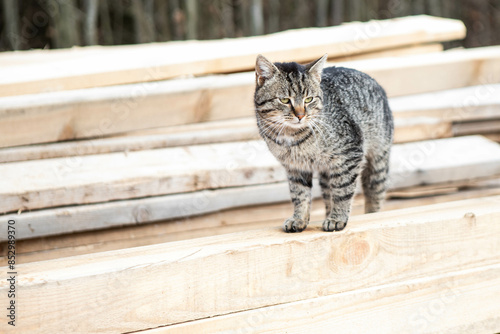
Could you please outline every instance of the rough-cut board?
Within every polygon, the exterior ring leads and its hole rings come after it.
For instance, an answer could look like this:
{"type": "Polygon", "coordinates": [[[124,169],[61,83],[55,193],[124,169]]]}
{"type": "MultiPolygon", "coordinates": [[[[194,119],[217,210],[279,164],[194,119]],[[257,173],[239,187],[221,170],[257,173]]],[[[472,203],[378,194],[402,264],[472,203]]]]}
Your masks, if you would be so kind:
{"type": "MultiPolygon", "coordinates": [[[[44,208],[69,204],[85,204],[119,198],[132,198],[130,200],[37,211],[6,215],[16,219],[17,238],[22,239],[162,220],[197,215],[235,207],[285,201],[289,200],[289,191],[285,179],[285,173],[265,147],[257,145],[258,141],[248,143],[213,145],[205,150],[215,155],[208,157],[212,165],[202,161],[205,157],[203,146],[185,148],[187,152],[192,152],[193,156],[173,158],[169,151],[158,150],[147,152],[130,153],[128,157],[121,155],[109,155],[82,157],[82,165],[60,180],[51,175],[52,167],[51,160],[0,165],[0,172],[17,182],[13,190],[3,187],[2,202],[12,205],[6,210],[17,211],[16,203],[44,208]],[[234,164],[238,155],[248,153],[248,147],[254,147],[253,161],[239,160],[240,165],[225,171],[226,166],[234,164]],[[21,170],[32,171],[23,177],[25,188],[11,174],[18,176],[21,170]],[[160,196],[182,191],[187,193],[160,196]],[[146,198],[132,199],[146,196],[156,196],[146,198]],[[78,197],[85,192],[87,197],[78,197]],[[247,148],[240,153],[241,146],[247,148]]],[[[476,179],[500,174],[500,145],[483,138],[474,136],[398,145],[393,147],[390,188],[395,189],[426,184],[441,184],[447,182],[476,179]]],[[[315,197],[320,196],[319,187],[316,183],[313,188],[315,197]]],[[[170,152],[184,152],[182,148],[170,152]]]]}
{"type": "MultiPolygon", "coordinates": [[[[0,53],[0,63],[5,67],[34,64],[43,62],[51,64],[58,61],[77,60],[81,60],[87,57],[96,57],[103,54],[108,53],[113,49],[122,53],[130,46],[100,46],[94,45],[85,47],[75,46],[69,49],[31,50],[29,52],[23,51],[4,52],[0,53]]],[[[443,45],[438,42],[434,42],[409,45],[407,41],[405,45],[376,51],[371,51],[344,56],[336,57],[333,56],[329,58],[334,61],[346,61],[384,57],[401,56],[413,54],[418,54],[443,51],[443,45]]],[[[141,45],[133,45],[132,48],[141,48],[149,44],[143,44],[141,45]]],[[[440,39],[444,42],[446,40],[440,39]]]]}
{"type": "MultiPolygon", "coordinates": [[[[394,97],[390,99],[390,105],[393,112],[397,118],[408,117],[408,118],[421,117],[429,117],[438,118],[444,121],[465,122],[469,121],[494,119],[500,117],[500,84],[495,84],[494,73],[484,76],[480,85],[421,94],[406,96],[394,97]]],[[[478,63],[478,70],[482,66],[478,63]]]]}
{"type": "MultiPolygon", "coordinates": [[[[207,189],[213,189],[285,181],[285,172],[262,141],[243,142],[193,146],[124,153],[116,153],[79,157],[8,163],[0,165],[0,174],[3,178],[0,190],[0,210],[4,212],[77,204],[95,203],[113,200],[189,192],[207,189]]],[[[391,184],[395,187],[405,187],[428,183],[436,183],[498,174],[500,170],[500,145],[478,136],[472,136],[394,145],[391,160],[391,184]]]]}
{"type": "MultiPolygon", "coordinates": [[[[182,146],[253,140],[260,138],[254,116],[231,120],[227,120],[156,129],[154,131],[144,130],[145,133],[149,132],[158,134],[145,134],[141,136],[137,134],[98,139],[93,139],[13,147],[0,149],[0,162],[11,162],[55,158],[130,151],[135,151],[182,146]],[[180,132],[179,127],[185,130],[180,132]]],[[[395,119],[394,143],[399,143],[452,137],[452,122],[428,117],[419,117],[417,118],[407,118],[395,119]]],[[[480,134],[480,131],[476,133],[469,132],[468,134],[480,134]]]]}
{"type": "Polygon", "coordinates": [[[500,133],[500,117],[495,119],[467,122],[463,122],[457,123],[452,125],[452,131],[454,135],[462,135],[479,134],[500,133]]]}
{"type": "MultiPolygon", "coordinates": [[[[500,260],[500,245],[498,241],[500,230],[500,196],[353,217],[346,230],[339,233],[324,233],[317,224],[298,234],[285,234],[279,228],[258,230],[213,237],[134,248],[55,260],[18,265],[17,289],[22,292],[16,300],[23,318],[16,330],[33,333],[100,333],[133,331],[287,303],[390,284],[497,264],[500,260]]],[[[0,293],[5,295],[8,286],[4,279],[0,284],[0,293]]],[[[4,321],[0,328],[3,332],[9,328],[4,321]]]]}
{"type": "MultiPolygon", "coordinates": [[[[276,227],[293,212],[293,204],[288,200],[277,204],[263,204],[225,210],[199,216],[182,218],[154,223],[133,225],[107,229],[22,240],[17,239],[16,246],[16,258],[19,263],[25,263],[100,252],[162,243],[217,235],[270,227],[276,227]]],[[[391,192],[382,209],[385,211],[490,196],[500,195],[500,178],[477,181],[465,181],[439,186],[426,186],[391,192]]],[[[323,200],[318,198],[312,202],[311,221],[322,221],[325,216],[323,200]]],[[[355,196],[351,214],[355,215],[364,214],[364,202],[363,195],[355,196]]],[[[0,254],[7,254],[7,243],[3,241],[0,245],[0,254]]],[[[6,255],[0,257],[0,266],[6,266],[8,260],[6,255]]],[[[102,216],[96,216],[94,220],[102,219],[102,216]]]]}
{"type": "Polygon", "coordinates": [[[488,266],[428,277],[351,291],[328,296],[236,313],[227,315],[137,332],[141,334],[168,334],[215,333],[219,334],[242,333],[285,333],[289,334],[318,333],[331,334],[333,329],[336,334],[353,333],[383,333],[390,334],[415,333],[498,333],[500,329],[500,305],[497,300],[500,295],[500,264],[488,266]]]}
{"type": "Polygon", "coordinates": [[[335,27],[294,30],[262,36],[212,41],[194,41],[99,48],[96,52],[87,52],[84,58],[77,56],[78,50],[70,51],[68,59],[57,59],[53,62],[27,63],[0,67],[0,95],[4,96],[36,93],[48,91],[74,89],[167,79],[183,75],[229,72],[248,70],[254,66],[256,55],[260,53],[285,61],[310,61],[327,52],[332,58],[403,46],[460,39],[465,37],[465,26],[458,20],[418,16],[388,20],[346,24],[335,27]]]}
{"type": "Polygon", "coordinates": [[[380,51],[376,51],[348,56],[329,58],[329,62],[342,62],[360,60],[379,58],[386,57],[397,57],[430,53],[440,52],[444,49],[442,44],[438,43],[432,43],[430,44],[426,44],[410,46],[406,46],[397,48],[385,49],[380,51]]]}
{"type": "MultiPolygon", "coordinates": [[[[90,138],[136,130],[206,121],[218,120],[249,116],[253,115],[254,72],[225,75],[108,87],[0,98],[0,131],[3,135],[0,139],[0,147],[57,141],[79,138],[90,138]]],[[[413,94],[484,84],[500,83],[500,47],[490,47],[403,57],[375,59],[336,64],[355,68],[367,72],[376,78],[386,90],[389,96],[413,94]]],[[[463,100],[466,106],[470,99],[481,101],[485,95],[484,88],[480,92],[480,96],[461,96],[447,101],[452,103],[451,108],[463,100]]],[[[480,104],[478,107],[496,112],[491,106],[480,104]]],[[[413,115],[413,117],[428,116],[433,115],[413,115]]],[[[449,104],[445,107],[450,110],[449,104]]],[[[498,106],[498,100],[494,104],[498,106]]]]}

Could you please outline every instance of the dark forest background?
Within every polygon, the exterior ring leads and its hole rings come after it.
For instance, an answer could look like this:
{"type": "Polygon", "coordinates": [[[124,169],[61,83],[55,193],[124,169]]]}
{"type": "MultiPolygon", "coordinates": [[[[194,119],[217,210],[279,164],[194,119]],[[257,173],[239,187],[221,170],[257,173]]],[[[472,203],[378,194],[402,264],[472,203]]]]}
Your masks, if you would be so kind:
{"type": "Polygon", "coordinates": [[[265,34],[293,28],[330,26],[350,21],[366,21],[372,19],[384,19],[417,14],[423,14],[460,19],[466,24],[468,31],[467,38],[459,44],[465,47],[474,47],[500,44],[500,0],[293,0],[279,1],[275,0],[0,0],[0,51],[46,48],[65,48],[77,45],[116,45],[192,39],[214,39],[265,34]]]}

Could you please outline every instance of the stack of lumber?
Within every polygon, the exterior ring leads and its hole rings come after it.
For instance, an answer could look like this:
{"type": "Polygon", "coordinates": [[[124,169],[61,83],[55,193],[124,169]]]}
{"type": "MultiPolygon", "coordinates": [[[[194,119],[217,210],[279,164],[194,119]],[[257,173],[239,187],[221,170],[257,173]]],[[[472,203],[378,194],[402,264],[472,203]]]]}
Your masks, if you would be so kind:
{"type": "MultiPolygon", "coordinates": [[[[500,144],[500,47],[444,51],[440,43],[463,38],[466,30],[460,21],[423,16],[284,32],[266,36],[217,41],[164,43],[130,46],[77,48],[69,50],[0,53],[0,222],[3,232],[9,219],[16,221],[19,322],[16,329],[32,333],[143,332],[147,333],[304,332],[369,332],[375,323],[382,333],[421,332],[494,332],[500,330],[498,298],[500,294],[500,144]],[[253,114],[254,60],[259,52],[275,61],[309,61],[329,52],[330,65],[352,67],[369,73],[386,88],[395,117],[396,133],[391,159],[390,189],[384,212],[364,216],[361,193],[355,198],[351,220],[345,231],[331,234],[319,231],[324,212],[316,179],[311,226],[301,234],[284,234],[279,225],[292,212],[285,172],[259,138],[253,114]]],[[[7,265],[5,236],[0,233],[1,265],[7,265]]],[[[7,283],[0,281],[0,294],[7,294],[7,283]]],[[[0,332],[12,330],[1,322],[0,332]]]]}
{"type": "Polygon", "coordinates": [[[302,333],[309,331],[328,334],[332,328],[341,333],[369,333],[374,325],[383,333],[426,332],[494,332],[499,330],[500,258],[498,235],[500,231],[500,196],[353,217],[349,231],[335,234],[321,232],[319,223],[300,234],[284,234],[277,228],[267,228],[217,236],[34,263],[18,266],[20,289],[18,303],[24,307],[19,327],[30,333],[108,333],[140,331],[146,333],[222,333],[243,332],[302,333]]]}

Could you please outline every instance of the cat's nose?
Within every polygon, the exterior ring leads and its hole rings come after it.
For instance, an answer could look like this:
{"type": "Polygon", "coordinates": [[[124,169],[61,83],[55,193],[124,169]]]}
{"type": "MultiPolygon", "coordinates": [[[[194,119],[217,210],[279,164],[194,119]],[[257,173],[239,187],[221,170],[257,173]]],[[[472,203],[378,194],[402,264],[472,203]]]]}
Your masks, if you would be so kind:
{"type": "Polygon", "coordinates": [[[305,115],[305,108],[301,105],[297,105],[299,106],[295,106],[293,111],[294,111],[295,116],[299,119],[299,122],[305,115]]]}

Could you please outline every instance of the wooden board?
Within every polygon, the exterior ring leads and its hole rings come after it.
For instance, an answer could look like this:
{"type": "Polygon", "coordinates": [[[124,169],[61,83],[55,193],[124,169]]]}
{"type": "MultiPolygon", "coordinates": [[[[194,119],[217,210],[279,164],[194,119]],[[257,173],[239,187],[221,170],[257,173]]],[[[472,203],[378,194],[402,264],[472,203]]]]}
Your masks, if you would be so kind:
{"type": "MultiPolygon", "coordinates": [[[[95,139],[13,147],[0,149],[0,162],[11,162],[44,159],[119,152],[127,152],[170,147],[254,140],[260,138],[254,116],[238,119],[199,123],[195,123],[188,125],[147,130],[142,131],[144,135],[139,135],[140,132],[108,138],[95,139]]],[[[394,142],[399,143],[452,137],[452,122],[428,117],[420,117],[418,118],[403,118],[395,120],[395,127],[394,142]]]]}
{"type": "MultiPolygon", "coordinates": [[[[239,73],[227,75],[175,80],[108,87],[0,98],[0,131],[3,135],[0,139],[0,147],[59,141],[78,138],[91,138],[150,128],[244,117],[253,115],[254,73],[239,73]]],[[[390,96],[422,93],[488,83],[500,83],[500,46],[402,57],[376,59],[334,64],[355,68],[369,73],[380,82],[390,96]]],[[[470,99],[481,101],[486,94],[484,88],[479,88],[480,97],[463,95],[458,98],[446,99],[447,103],[457,103],[463,100],[466,106],[470,99]]],[[[492,105],[479,104],[480,112],[485,113],[484,108],[498,116],[498,100],[492,105]]],[[[455,110],[455,104],[446,106],[446,113],[455,110]]],[[[415,106],[414,110],[419,110],[418,104],[407,103],[402,107],[415,106]]],[[[418,113],[412,117],[437,117],[418,113]]]]}
{"type": "Polygon", "coordinates": [[[402,118],[429,117],[438,118],[444,121],[463,122],[494,119],[499,118],[500,102],[500,84],[494,83],[494,75],[485,75],[479,85],[467,87],[414,95],[395,97],[390,99],[390,105],[396,118],[402,118]]]}
{"type": "MultiPolygon", "coordinates": [[[[125,153],[116,153],[78,157],[73,160],[66,158],[0,164],[0,175],[4,177],[0,191],[0,210],[5,213],[76,204],[86,204],[197,191],[286,181],[285,171],[268,150],[264,142],[260,141],[192,146],[125,153]]],[[[392,189],[425,184],[432,184],[500,174],[500,145],[479,136],[470,136],[395,145],[392,150],[390,183],[392,189]]]]}
{"type": "Polygon", "coordinates": [[[462,122],[458,122],[452,125],[452,131],[454,135],[467,135],[479,133],[487,134],[494,133],[500,133],[500,118],[498,119],[494,119],[478,121],[462,122]]]}
{"type": "Polygon", "coordinates": [[[333,327],[336,333],[370,333],[374,332],[391,334],[410,333],[497,333],[500,329],[500,306],[497,299],[500,294],[500,264],[465,270],[461,270],[451,273],[389,284],[296,302],[283,304],[170,326],[137,332],[146,334],[232,333],[236,330],[240,333],[293,333],[300,334],[308,332],[330,334],[333,327]]]}
{"type": "Polygon", "coordinates": [[[430,53],[440,52],[444,49],[442,44],[438,43],[433,43],[429,44],[425,44],[417,45],[386,49],[378,51],[374,51],[366,53],[350,55],[336,58],[330,57],[329,60],[331,62],[341,62],[361,60],[388,57],[397,57],[430,53]]]}
{"type": "MultiPolygon", "coordinates": [[[[353,217],[346,230],[339,233],[324,233],[317,224],[298,234],[285,234],[279,228],[259,230],[157,245],[19,265],[17,287],[22,292],[16,300],[23,318],[16,330],[33,333],[53,333],[58,331],[77,333],[101,332],[105,333],[134,331],[286,303],[427,277],[498,264],[500,260],[500,246],[497,239],[500,229],[500,196],[353,217]]],[[[5,295],[8,288],[6,281],[0,281],[0,293],[5,295]]],[[[9,327],[3,322],[0,329],[4,331],[9,327]]]]}
{"type": "Polygon", "coordinates": [[[22,95],[50,91],[74,89],[159,80],[186,75],[242,71],[252,69],[255,64],[255,57],[260,53],[284,61],[309,61],[315,59],[320,55],[327,53],[332,57],[346,56],[408,45],[455,40],[465,37],[465,27],[462,22],[456,20],[423,16],[410,17],[363,23],[358,22],[329,28],[311,28],[287,31],[264,36],[208,41],[195,41],[160,43],[141,45],[93,48],[91,52],[84,52],[84,56],[77,56],[81,49],[69,51],[67,59],[62,58],[60,51],[53,62],[48,61],[5,65],[0,68],[0,96],[22,95]]]}
{"type": "MultiPolygon", "coordinates": [[[[23,240],[17,240],[16,247],[17,258],[19,263],[25,263],[127,248],[224,234],[268,227],[276,227],[293,212],[293,207],[288,198],[285,202],[274,204],[264,204],[228,209],[199,216],[188,217],[154,223],[130,225],[113,228],[23,240]]],[[[390,192],[382,210],[386,211],[474,198],[500,195],[500,176],[486,180],[453,182],[449,184],[418,187],[390,192]]],[[[323,221],[325,214],[324,205],[322,199],[315,199],[312,204],[311,221],[323,221]]],[[[357,195],[354,201],[351,215],[364,214],[364,200],[362,195],[357,195]]],[[[7,254],[7,243],[3,241],[0,245],[0,254],[7,254]]],[[[0,256],[0,266],[7,265],[7,256],[0,256]]],[[[103,219],[97,215],[94,220],[103,219]]],[[[87,216],[88,222],[93,220],[87,216]]],[[[67,224],[71,224],[68,218],[67,224]]]]}

